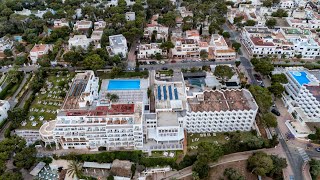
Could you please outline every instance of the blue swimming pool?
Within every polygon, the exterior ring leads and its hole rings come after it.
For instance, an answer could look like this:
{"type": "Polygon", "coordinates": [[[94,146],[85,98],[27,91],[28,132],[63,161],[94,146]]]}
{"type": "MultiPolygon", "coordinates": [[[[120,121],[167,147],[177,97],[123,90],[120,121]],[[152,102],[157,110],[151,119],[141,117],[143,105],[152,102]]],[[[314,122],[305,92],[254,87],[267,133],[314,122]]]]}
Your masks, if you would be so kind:
{"type": "Polygon", "coordinates": [[[110,80],[108,86],[108,90],[136,90],[140,89],[140,80],[110,80]]]}
{"type": "Polygon", "coordinates": [[[307,73],[302,71],[291,71],[290,73],[302,87],[303,84],[308,84],[310,81],[307,76],[307,73]]]}

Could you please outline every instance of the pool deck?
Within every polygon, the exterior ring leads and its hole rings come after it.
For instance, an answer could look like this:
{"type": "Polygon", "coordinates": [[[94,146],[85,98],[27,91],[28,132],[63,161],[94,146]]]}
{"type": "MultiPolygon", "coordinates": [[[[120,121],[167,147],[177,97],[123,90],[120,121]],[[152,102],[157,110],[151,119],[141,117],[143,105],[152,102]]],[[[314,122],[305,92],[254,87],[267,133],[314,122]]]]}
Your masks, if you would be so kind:
{"type": "MultiPolygon", "coordinates": [[[[119,99],[117,102],[118,103],[133,103],[142,102],[147,103],[148,101],[147,90],[149,86],[149,79],[131,79],[134,80],[140,80],[140,89],[125,89],[113,90],[115,89],[109,90],[108,88],[108,84],[109,86],[110,79],[104,79],[103,81],[102,79],[101,88],[99,94],[99,99],[105,99],[105,97],[107,93],[116,94],[118,95],[119,99]]],[[[130,79],[118,79],[121,80],[132,80],[130,79]]]]}
{"type": "Polygon", "coordinates": [[[290,71],[291,76],[300,84],[301,87],[302,85],[310,83],[311,81],[308,77],[308,73],[304,71],[290,71]]]}

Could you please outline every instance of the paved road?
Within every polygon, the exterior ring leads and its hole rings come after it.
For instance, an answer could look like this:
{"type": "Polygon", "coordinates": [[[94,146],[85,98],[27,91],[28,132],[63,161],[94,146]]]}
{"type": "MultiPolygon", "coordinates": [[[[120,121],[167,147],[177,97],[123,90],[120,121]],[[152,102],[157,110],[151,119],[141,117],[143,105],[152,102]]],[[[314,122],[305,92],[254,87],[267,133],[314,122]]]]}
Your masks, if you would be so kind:
{"type": "MultiPolygon", "coordinates": [[[[210,163],[209,166],[212,167],[219,165],[228,163],[236,161],[246,160],[247,159],[255,152],[259,151],[263,151],[267,153],[268,154],[278,155],[281,157],[285,157],[285,155],[283,152],[281,147],[280,146],[276,148],[265,149],[250,151],[236,153],[224,156],[220,159],[219,158],[218,162],[210,163]]],[[[192,175],[192,167],[188,167],[179,171],[171,172],[164,174],[164,177],[159,177],[158,179],[166,180],[175,179],[180,179],[192,175]]]]}
{"type": "MultiPolygon", "coordinates": [[[[20,71],[29,72],[33,71],[39,68],[39,66],[33,65],[31,66],[24,66],[19,68],[20,71]]],[[[12,68],[2,68],[1,67],[0,72],[7,72],[12,68]]]]}
{"type": "Polygon", "coordinates": [[[149,65],[142,65],[138,66],[141,68],[145,68],[149,70],[161,70],[163,68],[173,69],[177,69],[197,67],[201,67],[205,65],[210,66],[208,65],[221,64],[235,64],[235,62],[233,61],[217,61],[213,62],[207,61],[202,61],[198,62],[188,62],[184,63],[180,62],[172,63],[163,64],[149,65]]]}

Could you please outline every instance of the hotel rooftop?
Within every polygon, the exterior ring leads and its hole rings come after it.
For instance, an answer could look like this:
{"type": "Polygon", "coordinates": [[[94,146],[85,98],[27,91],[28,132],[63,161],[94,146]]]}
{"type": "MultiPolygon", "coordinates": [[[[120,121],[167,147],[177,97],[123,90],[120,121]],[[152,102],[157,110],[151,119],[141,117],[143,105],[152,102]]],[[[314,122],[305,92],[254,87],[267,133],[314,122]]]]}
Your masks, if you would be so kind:
{"type": "Polygon", "coordinates": [[[244,89],[240,89],[242,90],[231,90],[219,91],[221,90],[213,91],[206,91],[202,94],[197,94],[196,97],[188,99],[189,106],[191,111],[196,112],[204,112],[225,111],[252,110],[250,109],[256,110],[258,107],[255,102],[249,91],[244,89]]]}

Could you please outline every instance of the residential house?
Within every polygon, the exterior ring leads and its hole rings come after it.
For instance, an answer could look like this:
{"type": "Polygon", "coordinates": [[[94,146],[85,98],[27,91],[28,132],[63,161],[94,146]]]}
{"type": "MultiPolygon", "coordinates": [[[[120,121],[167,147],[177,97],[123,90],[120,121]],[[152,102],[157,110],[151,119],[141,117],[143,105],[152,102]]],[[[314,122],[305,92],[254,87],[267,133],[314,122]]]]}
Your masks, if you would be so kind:
{"type": "Polygon", "coordinates": [[[127,22],[128,21],[134,21],[135,19],[135,12],[126,12],[125,14],[127,22]]]}
{"type": "Polygon", "coordinates": [[[48,54],[49,50],[50,50],[52,49],[52,45],[46,44],[35,44],[33,48],[31,50],[29,56],[33,64],[35,64],[39,58],[41,58],[43,55],[48,54]]]}
{"type": "Polygon", "coordinates": [[[216,34],[212,34],[210,42],[211,50],[214,59],[219,60],[234,60],[236,57],[236,53],[234,49],[228,46],[222,35],[216,34]]]}
{"type": "Polygon", "coordinates": [[[161,49],[160,46],[162,44],[158,43],[152,43],[148,44],[140,44],[138,49],[139,49],[137,54],[137,58],[140,59],[146,59],[152,57],[150,56],[154,56],[158,53],[162,55],[162,56],[166,56],[166,51],[161,49]]]}
{"type": "Polygon", "coordinates": [[[89,37],[88,39],[86,35],[74,35],[74,37],[71,37],[68,42],[68,48],[69,50],[73,48],[71,47],[80,47],[84,49],[85,50],[87,49],[91,42],[91,40],[89,37]]]}
{"type": "Polygon", "coordinates": [[[0,52],[5,52],[3,51],[7,49],[11,50],[13,46],[13,41],[11,40],[7,37],[3,37],[1,38],[0,39],[0,52]]]}
{"type": "Polygon", "coordinates": [[[116,55],[120,55],[122,58],[126,58],[127,56],[128,51],[127,42],[126,38],[121,34],[119,35],[117,35],[109,36],[109,40],[110,46],[107,46],[107,50],[110,56],[116,55]]]}
{"type": "Polygon", "coordinates": [[[64,18],[60,19],[54,20],[54,28],[60,28],[65,26],[69,27],[69,22],[64,18]]]}

